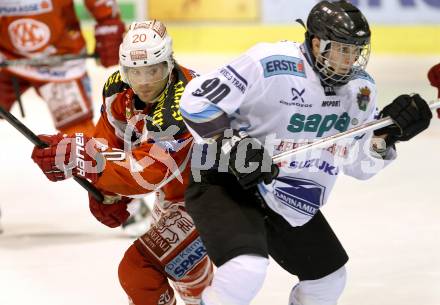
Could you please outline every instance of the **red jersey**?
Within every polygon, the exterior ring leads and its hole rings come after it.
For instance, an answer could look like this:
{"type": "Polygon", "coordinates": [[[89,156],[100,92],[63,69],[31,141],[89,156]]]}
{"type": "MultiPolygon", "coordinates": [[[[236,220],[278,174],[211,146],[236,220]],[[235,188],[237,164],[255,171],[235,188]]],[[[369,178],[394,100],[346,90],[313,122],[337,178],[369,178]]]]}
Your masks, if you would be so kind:
{"type": "MultiPolygon", "coordinates": [[[[44,55],[63,54],[78,54],[85,46],[85,41],[83,35],[81,34],[79,22],[74,9],[73,0],[2,0],[0,3],[0,38],[0,53],[11,59],[23,57],[31,57],[40,54],[44,55]]],[[[116,4],[116,0],[84,0],[86,6],[96,20],[100,20],[120,15],[116,4]]]]}
{"type": "Polygon", "coordinates": [[[106,160],[105,168],[95,184],[99,189],[124,195],[134,195],[143,194],[159,189],[163,192],[165,201],[183,201],[184,193],[190,171],[189,162],[192,143],[192,138],[183,121],[179,108],[180,98],[187,83],[194,76],[193,72],[180,66],[176,65],[172,73],[171,83],[154,104],[146,104],[139,100],[130,87],[122,81],[119,71],[112,74],[107,81],[103,90],[104,102],[101,109],[101,116],[97,125],[94,138],[112,148],[110,151],[104,147],[104,153],[106,160]]]}
{"type": "MultiPolygon", "coordinates": [[[[85,51],[85,40],[80,30],[79,22],[74,9],[73,0],[0,0],[0,62],[2,58],[11,59],[45,57],[53,55],[78,54],[85,51]]],[[[78,59],[66,61],[58,65],[49,67],[19,66],[12,66],[5,68],[11,73],[32,81],[55,82],[76,79],[83,76],[86,72],[85,59],[78,59]]],[[[110,18],[119,17],[119,11],[115,0],[83,0],[94,18],[98,21],[110,18]]]]}

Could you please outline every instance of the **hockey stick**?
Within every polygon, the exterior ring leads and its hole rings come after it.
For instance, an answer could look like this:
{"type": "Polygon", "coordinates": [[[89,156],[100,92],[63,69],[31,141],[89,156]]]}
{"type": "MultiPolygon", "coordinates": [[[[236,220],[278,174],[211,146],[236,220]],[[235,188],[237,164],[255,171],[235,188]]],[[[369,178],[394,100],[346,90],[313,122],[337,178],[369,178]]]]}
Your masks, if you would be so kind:
{"type": "MultiPolygon", "coordinates": [[[[5,110],[0,106],[0,116],[1,116],[16,129],[26,137],[30,141],[35,145],[41,148],[45,148],[49,145],[43,141],[28,128],[14,116],[12,114],[5,110]]],[[[100,191],[87,180],[73,175],[73,179],[78,183],[91,194],[93,198],[100,202],[103,202],[104,198],[100,191]]]]}
{"type": "Polygon", "coordinates": [[[12,75],[11,79],[13,87],[17,100],[22,118],[26,117],[25,116],[24,109],[21,98],[19,81],[17,77],[13,76],[12,75]]]}
{"type": "Polygon", "coordinates": [[[52,66],[61,64],[65,61],[81,59],[94,58],[98,58],[98,56],[95,52],[91,54],[71,54],[51,56],[45,57],[29,58],[10,60],[4,60],[0,61],[0,68],[4,67],[19,66],[36,66],[34,67],[43,66],[52,66]]]}
{"type": "MultiPolygon", "coordinates": [[[[337,141],[341,139],[367,132],[367,131],[374,130],[393,124],[393,120],[389,117],[385,117],[380,119],[369,122],[343,132],[327,137],[321,139],[315,142],[301,146],[296,148],[276,155],[272,157],[272,161],[276,163],[280,162],[302,152],[309,151],[307,150],[318,148],[332,144],[337,141]]],[[[440,99],[435,101],[431,101],[429,106],[431,110],[440,108],[440,99]]]]}
{"type": "MultiPolygon", "coordinates": [[[[28,58],[12,60],[0,60],[0,68],[10,67],[17,66],[32,66],[36,67],[45,66],[53,66],[62,64],[65,61],[80,59],[93,58],[98,58],[98,56],[95,52],[91,54],[70,54],[53,56],[38,58],[28,58]]],[[[21,99],[19,90],[19,86],[18,81],[16,77],[12,77],[12,81],[14,89],[17,99],[20,111],[23,118],[25,117],[24,110],[21,99]]]]}

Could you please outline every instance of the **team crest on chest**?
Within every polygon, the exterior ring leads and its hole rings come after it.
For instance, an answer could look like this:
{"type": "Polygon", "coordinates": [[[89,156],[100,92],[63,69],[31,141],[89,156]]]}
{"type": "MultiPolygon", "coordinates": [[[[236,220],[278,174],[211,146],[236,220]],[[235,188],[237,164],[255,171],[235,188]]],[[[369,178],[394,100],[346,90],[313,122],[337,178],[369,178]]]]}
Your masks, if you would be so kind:
{"type": "Polygon", "coordinates": [[[358,94],[357,95],[357,101],[359,109],[363,111],[366,111],[368,104],[370,101],[370,95],[371,91],[366,85],[365,87],[361,87],[358,94]]]}
{"type": "Polygon", "coordinates": [[[40,21],[29,18],[20,18],[11,23],[8,28],[10,39],[15,48],[18,50],[26,52],[32,52],[37,50],[45,46],[50,41],[51,32],[48,26],[44,23],[40,21]]]}

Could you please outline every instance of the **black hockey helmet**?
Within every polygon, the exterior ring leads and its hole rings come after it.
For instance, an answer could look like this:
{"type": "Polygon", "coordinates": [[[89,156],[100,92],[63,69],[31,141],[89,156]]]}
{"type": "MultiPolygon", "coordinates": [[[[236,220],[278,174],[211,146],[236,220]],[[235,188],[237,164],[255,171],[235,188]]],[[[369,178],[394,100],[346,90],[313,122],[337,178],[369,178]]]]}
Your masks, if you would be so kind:
{"type": "MultiPolygon", "coordinates": [[[[326,1],[322,1],[313,7],[309,14],[307,21],[306,43],[312,51],[312,39],[315,37],[320,39],[320,56],[313,58],[315,62],[315,69],[320,75],[324,83],[335,86],[344,84],[354,77],[357,73],[365,68],[369,57],[371,32],[367,20],[357,7],[344,0],[334,2],[326,1]],[[325,53],[329,51],[332,46],[331,42],[336,42],[339,48],[344,49],[352,48],[352,52],[353,60],[346,72],[342,73],[335,71],[335,63],[330,60],[325,53]]],[[[347,52],[343,54],[347,57],[347,52]]]]}
{"type": "Polygon", "coordinates": [[[360,46],[369,44],[371,34],[368,22],[360,10],[350,3],[344,0],[334,2],[322,1],[313,7],[307,19],[307,28],[308,34],[324,40],[330,40],[348,44],[351,44],[360,46]]]}

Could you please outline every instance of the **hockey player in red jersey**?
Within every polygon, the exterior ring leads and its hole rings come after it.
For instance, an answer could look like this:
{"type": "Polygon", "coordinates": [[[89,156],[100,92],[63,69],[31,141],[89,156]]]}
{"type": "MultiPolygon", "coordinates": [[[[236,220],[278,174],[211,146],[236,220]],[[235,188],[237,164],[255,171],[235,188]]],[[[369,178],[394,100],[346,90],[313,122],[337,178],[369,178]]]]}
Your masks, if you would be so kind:
{"type": "Polygon", "coordinates": [[[131,197],[155,191],[156,201],[153,210],[153,224],[147,232],[135,241],[127,251],[119,266],[119,281],[134,305],[152,304],[171,305],[176,304],[174,292],[167,280],[168,278],[186,305],[200,304],[200,293],[211,281],[213,268],[191,218],[184,208],[184,193],[190,173],[189,162],[192,138],[185,126],[179,108],[180,97],[188,81],[194,77],[193,72],[177,64],[173,59],[172,42],[164,26],[160,21],[134,22],[130,27],[120,47],[120,70],[112,74],[104,85],[101,114],[93,139],[81,133],[68,136],[40,136],[43,140],[51,144],[48,148],[42,149],[35,147],[31,156],[51,181],[63,180],[73,174],[87,178],[106,195],[104,202],[98,202],[89,196],[90,210],[99,221],[110,227],[120,226],[129,216],[131,197]]]}
{"type": "MultiPolygon", "coordinates": [[[[75,13],[73,0],[53,0],[11,1],[0,1],[0,63],[5,60],[48,58],[54,56],[83,54],[87,51],[85,41],[80,29],[80,24],[75,13]]],[[[79,130],[91,135],[93,134],[92,107],[90,87],[84,59],[67,60],[52,66],[43,66],[7,65],[0,69],[0,104],[4,109],[9,110],[20,95],[32,86],[47,104],[51,113],[56,128],[63,133],[71,133],[79,130]]],[[[120,18],[119,11],[115,0],[100,1],[96,0],[84,0],[85,5],[96,21],[95,30],[96,47],[95,52],[99,57],[102,65],[106,67],[118,64],[118,47],[121,42],[125,27],[120,18]]]]}

